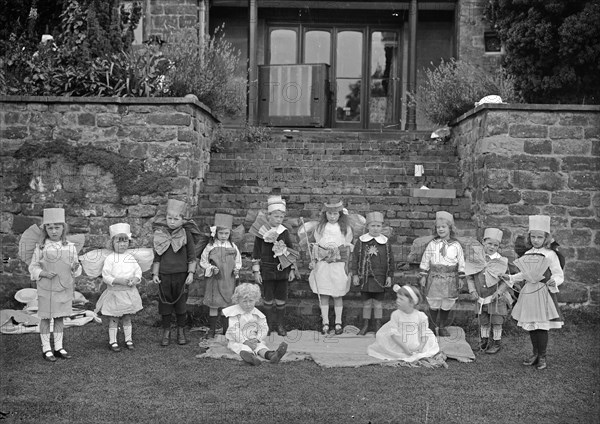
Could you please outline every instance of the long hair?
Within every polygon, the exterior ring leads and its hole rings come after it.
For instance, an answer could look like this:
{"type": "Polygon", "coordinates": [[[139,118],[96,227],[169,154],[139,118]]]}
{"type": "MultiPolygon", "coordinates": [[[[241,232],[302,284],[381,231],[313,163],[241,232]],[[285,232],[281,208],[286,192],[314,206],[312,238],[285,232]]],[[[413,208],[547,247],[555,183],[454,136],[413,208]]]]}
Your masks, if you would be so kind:
{"type": "MultiPolygon", "coordinates": [[[[42,249],[44,248],[46,240],[49,239],[49,235],[45,226],[50,224],[43,224],[42,227],[39,245],[42,249]]],[[[61,241],[62,245],[67,245],[68,243],[67,239],[68,229],[68,225],[65,223],[60,223],[56,225],[62,225],[63,227],[63,231],[61,237],[61,241]]]]}
{"type": "MultiPolygon", "coordinates": [[[[552,249],[551,248],[552,242],[553,240],[549,232],[544,232],[545,238],[544,243],[543,241],[542,248],[552,249]]],[[[531,232],[529,231],[527,232],[526,241],[526,245],[528,248],[528,250],[532,248],[533,248],[533,244],[531,242],[531,232]]]]}
{"type": "Polygon", "coordinates": [[[437,228],[438,222],[441,222],[447,224],[449,228],[450,232],[449,238],[453,240],[457,240],[457,230],[455,224],[443,218],[439,218],[434,221],[433,231],[433,235],[434,235],[436,239],[440,237],[437,234],[437,228]]]}
{"type": "MultiPolygon", "coordinates": [[[[339,218],[337,222],[339,224],[341,232],[345,236],[347,233],[349,226],[349,221],[347,215],[340,211],[339,214],[339,218]]],[[[323,229],[328,222],[327,215],[327,211],[322,211],[320,217],[319,222],[316,229],[316,232],[321,233],[323,229]]]]}

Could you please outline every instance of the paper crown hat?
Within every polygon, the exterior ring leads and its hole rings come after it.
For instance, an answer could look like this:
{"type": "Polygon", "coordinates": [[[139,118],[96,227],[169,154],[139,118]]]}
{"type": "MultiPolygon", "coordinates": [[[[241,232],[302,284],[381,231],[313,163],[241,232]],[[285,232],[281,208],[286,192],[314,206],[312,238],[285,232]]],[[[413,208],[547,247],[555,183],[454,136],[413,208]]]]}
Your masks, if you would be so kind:
{"type": "Polygon", "coordinates": [[[382,213],[378,212],[368,212],[366,216],[366,225],[370,225],[369,224],[374,222],[383,223],[384,219],[384,217],[382,213]]]}
{"type": "Polygon", "coordinates": [[[332,198],[330,199],[324,203],[324,208],[326,212],[339,212],[343,211],[343,203],[341,199],[337,198],[332,198]]]}
{"type": "Polygon", "coordinates": [[[42,224],[66,223],[65,218],[65,213],[64,209],[60,208],[49,208],[43,210],[43,219],[42,224]]]}
{"type": "Polygon", "coordinates": [[[502,241],[503,233],[501,230],[494,228],[486,228],[484,232],[483,240],[484,238],[484,240],[488,238],[501,242],[502,241]]]}
{"type": "Polygon", "coordinates": [[[529,217],[529,231],[542,231],[550,234],[550,216],[542,215],[534,215],[529,217]]]}
{"type": "Polygon", "coordinates": [[[436,220],[441,219],[447,220],[449,222],[453,224],[454,222],[454,220],[453,215],[448,212],[444,211],[440,211],[436,212],[436,220]]]}
{"type": "Polygon", "coordinates": [[[169,199],[167,203],[167,205],[166,210],[167,214],[178,215],[184,217],[187,208],[187,204],[184,202],[179,200],[173,199],[169,199]]]}
{"type": "Polygon", "coordinates": [[[286,210],[286,201],[280,196],[276,195],[274,196],[270,196],[267,201],[268,205],[267,209],[268,213],[270,213],[274,211],[280,211],[285,212],[286,210]]]}
{"type": "Polygon", "coordinates": [[[109,227],[109,233],[111,238],[116,236],[120,234],[124,234],[128,236],[128,238],[131,238],[131,232],[130,225],[126,223],[116,223],[118,224],[114,224],[109,227]]]}
{"type": "Polygon", "coordinates": [[[233,216],[228,214],[215,213],[214,224],[214,226],[220,228],[232,229],[233,225],[233,216]]]}

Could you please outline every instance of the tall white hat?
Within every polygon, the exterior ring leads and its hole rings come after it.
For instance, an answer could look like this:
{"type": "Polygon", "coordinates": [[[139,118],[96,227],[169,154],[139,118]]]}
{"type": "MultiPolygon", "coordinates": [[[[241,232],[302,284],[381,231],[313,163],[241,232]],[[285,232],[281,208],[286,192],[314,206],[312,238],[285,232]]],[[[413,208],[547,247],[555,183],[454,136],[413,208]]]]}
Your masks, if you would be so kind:
{"type": "Polygon", "coordinates": [[[550,216],[542,215],[534,215],[529,217],[529,231],[542,231],[550,234],[550,216]]]}
{"type": "Polygon", "coordinates": [[[185,217],[186,210],[188,205],[184,202],[176,199],[168,199],[167,206],[166,210],[167,214],[178,215],[185,217]]]}
{"type": "Polygon", "coordinates": [[[268,199],[268,205],[267,209],[268,213],[270,213],[274,211],[279,211],[286,212],[286,202],[281,196],[275,195],[274,196],[270,196],[268,199]]]}
{"type": "Polygon", "coordinates": [[[111,238],[116,236],[120,234],[124,234],[128,236],[131,240],[131,232],[130,225],[126,223],[116,223],[118,224],[114,224],[109,227],[109,233],[111,238]]]}
{"type": "Polygon", "coordinates": [[[489,238],[497,241],[500,242],[502,241],[503,233],[502,231],[496,228],[486,228],[484,232],[483,240],[484,238],[484,240],[489,238]]]}
{"type": "Polygon", "coordinates": [[[54,224],[59,223],[66,224],[65,217],[65,212],[63,208],[48,208],[43,210],[43,219],[42,224],[54,224]]]}

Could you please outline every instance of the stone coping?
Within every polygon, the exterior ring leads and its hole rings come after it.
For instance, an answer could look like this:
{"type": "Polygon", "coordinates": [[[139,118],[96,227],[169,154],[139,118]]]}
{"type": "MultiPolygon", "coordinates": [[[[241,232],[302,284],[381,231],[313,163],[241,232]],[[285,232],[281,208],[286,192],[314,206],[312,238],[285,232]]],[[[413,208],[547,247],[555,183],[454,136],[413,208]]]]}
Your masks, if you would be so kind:
{"type": "Polygon", "coordinates": [[[154,97],[150,98],[146,97],[81,97],[59,96],[12,96],[0,95],[0,103],[59,103],[82,104],[101,104],[146,105],[169,105],[190,104],[196,106],[213,119],[217,123],[221,122],[213,114],[210,108],[195,98],[177,97],[154,97]]]}
{"type": "Polygon", "coordinates": [[[588,105],[566,104],[531,104],[509,103],[487,103],[476,107],[449,122],[449,126],[456,126],[462,121],[485,110],[529,111],[532,112],[592,112],[600,113],[600,105],[588,105]]]}

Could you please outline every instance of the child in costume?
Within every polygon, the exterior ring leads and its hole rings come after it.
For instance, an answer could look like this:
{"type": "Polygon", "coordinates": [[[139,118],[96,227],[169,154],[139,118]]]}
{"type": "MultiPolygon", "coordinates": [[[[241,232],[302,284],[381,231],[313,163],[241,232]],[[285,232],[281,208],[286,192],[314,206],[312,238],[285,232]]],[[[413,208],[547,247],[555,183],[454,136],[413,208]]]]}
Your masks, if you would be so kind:
{"type": "MultiPolygon", "coordinates": [[[[215,335],[217,321],[220,308],[232,305],[232,297],[242,264],[241,255],[237,247],[231,240],[233,216],[231,215],[217,213],[215,216],[214,225],[211,229],[211,239],[202,253],[200,260],[200,265],[205,271],[206,285],[203,303],[209,307],[209,330],[208,337],[212,339],[215,335]]],[[[226,330],[226,323],[223,323],[223,334],[226,330]]]]}
{"type": "Polygon", "coordinates": [[[43,209],[42,237],[39,243],[35,247],[29,268],[31,279],[37,283],[38,306],[38,315],[40,319],[40,335],[42,346],[43,357],[46,361],[55,362],[56,358],[71,359],[72,357],[65,349],[63,345],[64,325],[64,318],[73,314],[72,305],[74,290],[74,277],[81,275],[82,270],[78,258],[77,249],[74,244],[66,240],[68,229],[65,219],[65,211],[61,208],[43,209]],[[54,352],[50,344],[50,323],[53,318],[54,352]]]}
{"type": "Polygon", "coordinates": [[[502,327],[507,315],[511,302],[511,298],[507,291],[509,287],[499,278],[507,272],[508,260],[497,252],[504,232],[495,228],[488,228],[484,230],[483,245],[483,262],[472,271],[478,271],[467,276],[468,289],[473,300],[477,301],[476,310],[479,320],[481,342],[479,348],[489,354],[495,354],[500,350],[501,346],[502,327]],[[490,341],[490,330],[492,330],[492,338],[490,341]]]}
{"type": "Polygon", "coordinates": [[[267,211],[268,228],[261,236],[256,235],[252,255],[252,268],[255,281],[263,286],[264,296],[263,304],[269,325],[270,332],[275,329],[280,336],[287,336],[285,325],[285,311],[288,294],[288,282],[293,281],[295,277],[295,259],[293,254],[291,237],[288,230],[282,225],[286,212],[286,201],[279,196],[270,196],[268,200],[267,211]],[[273,314],[273,304],[275,308],[275,314],[273,314]],[[282,259],[287,259],[286,263],[282,259]]]}
{"type": "Polygon", "coordinates": [[[102,276],[107,288],[100,297],[96,306],[96,312],[100,311],[105,316],[110,317],[108,333],[109,333],[109,347],[114,352],[119,352],[120,350],[117,340],[119,318],[122,318],[122,323],[126,346],[130,350],[134,349],[132,337],[132,325],[131,316],[142,309],[142,301],[136,286],[141,282],[142,270],[136,259],[128,250],[131,243],[131,232],[130,225],[126,223],[119,223],[109,226],[110,240],[110,247],[114,251],[105,258],[102,270],[102,276]]]}
{"type": "Polygon", "coordinates": [[[376,332],[380,329],[383,309],[382,304],[385,288],[391,287],[394,269],[392,251],[387,237],[381,234],[383,225],[383,214],[379,212],[371,212],[366,215],[366,227],[369,233],[361,235],[354,247],[350,270],[352,274],[352,281],[355,286],[360,286],[363,303],[363,325],[358,335],[365,335],[369,328],[369,324],[372,309],[374,309],[374,331],[376,332]]]}
{"type": "Polygon", "coordinates": [[[512,317],[517,321],[517,325],[528,331],[530,336],[534,354],[524,360],[523,364],[528,366],[533,365],[540,370],[547,368],[546,355],[549,329],[562,328],[563,322],[557,301],[558,286],[564,282],[564,275],[558,255],[551,247],[553,243],[550,233],[550,217],[543,215],[529,216],[529,229],[527,242],[532,246],[523,256],[513,262],[521,272],[511,276],[506,275],[510,287],[516,282],[525,281],[512,312],[512,317]]]}
{"type": "Polygon", "coordinates": [[[329,298],[333,296],[335,316],[335,335],[343,334],[342,323],[343,301],[342,297],[348,293],[350,284],[347,272],[347,267],[352,246],[353,233],[341,200],[336,199],[324,204],[324,209],[321,214],[320,220],[314,232],[316,243],[314,247],[312,258],[317,263],[311,263],[312,270],[309,276],[310,289],[319,296],[319,300],[322,319],[322,334],[329,334],[329,298]]]}
{"type": "MultiPolygon", "coordinates": [[[[185,215],[187,206],[185,202],[169,198],[166,210],[166,225],[158,226],[155,230],[153,239],[154,253],[154,262],[152,268],[153,282],[159,285],[159,314],[161,315],[163,332],[161,346],[169,346],[170,340],[171,314],[175,312],[177,321],[177,342],[181,345],[187,344],[184,330],[187,316],[187,288],[193,281],[197,263],[193,232],[188,226],[195,226],[192,221],[185,219],[185,215]]],[[[199,232],[196,226],[195,231],[199,232]]]]}
{"type": "Polygon", "coordinates": [[[232,299],[235,304],[223,309],[224,316],[228,317],[229,323],[226,335],[228,342],[228,348],[240,356],[246,362],[252,365],[261,365],[260,356],[272,363],[278,363],[287,351],[287,344],[283,341],[275,351],[268,349],[264,342],[269,330],[265,315],[255,307],[261,296],[259,285],[244,283],[236,287],[232,299]]]}
{"type": "Polygon", "coordinates": [[[368,347],[367,351],[368,355],[385,360],[402,360],[408,362],[413,362],[422,358],[432,357],[439,352],[440,348],[433,332],[428,326],[428,318],[424,313],[414,308],[421,300],[421,295],[418,289],[407,285],[403,286],[396,285],[392,288],[397,295],[396,303],[397,309],[392,314],[389,321],[376,333],[376,342],[368,347]]]}
{"type": "Polygon", "coordinates": [[[420,283],[429,304],[431,324],[433,328],[438,330],[438,336],[445,337],[450,335],[447,329],[449,312],[457,300],[460,287],[462,287],[464,278],[465,264],[463,249],[456,239],[456,231],[453,215],[445,211],[438,211],[436,215],[434,233],[436,237],[429,242],[422,257],[420,265],[420,272],[421,276],[420,283]]]}

